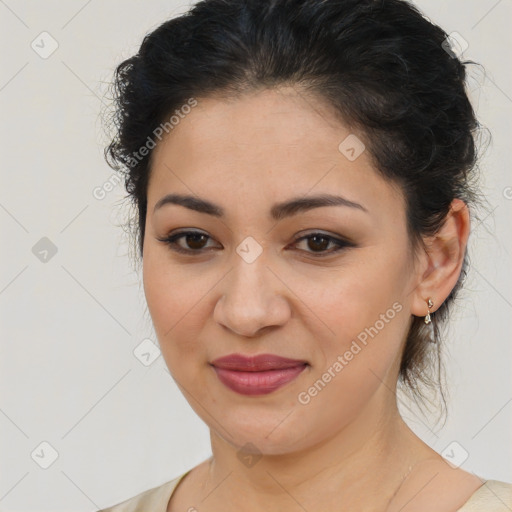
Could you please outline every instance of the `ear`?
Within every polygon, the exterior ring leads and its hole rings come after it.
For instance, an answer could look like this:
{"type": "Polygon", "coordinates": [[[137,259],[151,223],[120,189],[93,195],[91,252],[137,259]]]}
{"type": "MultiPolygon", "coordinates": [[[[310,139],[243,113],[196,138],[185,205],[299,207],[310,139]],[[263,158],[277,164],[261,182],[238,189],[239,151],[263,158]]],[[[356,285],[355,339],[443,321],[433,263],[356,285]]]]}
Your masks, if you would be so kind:
{"type": "Polygon", "coordinates": [[[416,316],[425,316],[428,311],[427,301],[430,298],[434,304],[430,311],[434,312],[439,308],[449,295],[456,284],[460,275],[470,230],[470,218],[467,206],[461,199],[454,199],[450,205],[450,209],[443,225],[435,235],[424,240],[426,248],[425,253],[421,259],[420,272],[411,302],[411,313],[416,316]]]}

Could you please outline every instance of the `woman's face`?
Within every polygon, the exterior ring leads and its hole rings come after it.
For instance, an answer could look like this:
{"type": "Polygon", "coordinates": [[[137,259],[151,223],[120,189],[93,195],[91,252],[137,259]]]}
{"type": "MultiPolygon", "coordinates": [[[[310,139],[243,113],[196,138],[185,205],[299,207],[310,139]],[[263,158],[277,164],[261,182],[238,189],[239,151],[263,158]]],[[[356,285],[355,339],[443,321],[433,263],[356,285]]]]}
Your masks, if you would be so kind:
{"type": "Polygon", "coordinates": [[[379,176],[357,138],[319,103],[285,88],[245,96],[236,100],[202,99],[155,148],[148,191],[148,205],[143,253],[143,280],[148,306],[166,365],[196,412],[216,434],[237,447],[251,442],[261,453],[274,454],[303,450],[335,435],[350,424],[361,434],[393,408],[400,353],[411,318],[412,296],[420,275],[413,266],[406,226],[405,207],[402,192],[379,176]],[[254,355],[271,354],[303,362],[285,370],[270,370],[259,374],[218,369],[212,362],[230,354],[254,355]],[[216,205],[201,211],[167,200],[157,204],[171,193],[216,205]],[[343,197],[337,204],[318,206],[321,202],[313,199],[327,195],[343,197]],[[165,242],[170,236],[189,231],[196,233],[165,242]],[[282,206],[290,201],[299,201],[296,206],[282,206]]]}

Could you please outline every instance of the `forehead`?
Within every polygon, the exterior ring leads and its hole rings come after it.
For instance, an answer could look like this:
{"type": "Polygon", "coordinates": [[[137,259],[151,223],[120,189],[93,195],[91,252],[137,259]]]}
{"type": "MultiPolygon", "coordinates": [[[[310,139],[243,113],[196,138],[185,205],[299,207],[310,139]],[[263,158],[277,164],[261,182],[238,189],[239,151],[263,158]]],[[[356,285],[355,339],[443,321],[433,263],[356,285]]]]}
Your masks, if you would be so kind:
{"type": "MultiPolygon", "coordinates": [[[[351,132],[326,104],[289,87],[276,90],[266,90],[233,98],[197,98],[197,104],[157,145],[152,156],[152,168],[148,191],[148,205],[150,210],[163,194],[171,192],[184,192],[210,198],[218,203],[245,201],[246,206],[283,200],[291,196],[304,195],[311,191],[317,193],[339,193],[357,202],[372,203],[381,211],[403,200],[397,186],[383,179],[373,166],[368,150],[362,150],[362,138],[351,132]],[[357,158],[348,158],[343,145],[348,140],[354,147],[357,158]]],[[[354,152],[347,155],[353,157],[354,152]]]]}
{"type": "MultiPolygon", "coordinates": [[[[262,157],[275,157],[280,155],[268,153],[273,148],[289,148],[291,154],[306,150],[322,149],[324,153],[330,143],[336,149],[339,138],[350,131],[335,119],[332,112],[317,100],[289,87],[283,87],[276,89],[267,89],[234,97],[210,97],[197,99],[197,105],[188,114],[183,117],[166,138],[169,146],[178,146],[189,150],[193,148],[194,152],[187,155],[189,159],[201,155],[203,147],[219,157],[229,158],[221,149],[230,148],[238,156],[242,153],[252,154],[260,153],[262,157]]],[[[166,145],[165,139],[154,152],[159,153],[160,148],[166,145]]]]}

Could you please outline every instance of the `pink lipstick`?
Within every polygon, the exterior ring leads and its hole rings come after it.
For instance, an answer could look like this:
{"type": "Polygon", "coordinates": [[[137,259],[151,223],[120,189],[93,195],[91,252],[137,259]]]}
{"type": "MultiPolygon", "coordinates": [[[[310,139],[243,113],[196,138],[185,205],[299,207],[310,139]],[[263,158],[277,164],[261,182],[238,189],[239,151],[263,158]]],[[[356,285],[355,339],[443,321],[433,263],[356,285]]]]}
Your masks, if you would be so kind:
{"type": "Polygon", "coordinates": [[[238,393],[246,395],[260,395],[270,393],[280,388],[297,377],[308,365],[306,361],[285,358],[271,354],[262,354],[254,356],[245,356],[241,354],[233,354],[213,360],[212,365],[220,381],[229,388],[238,393]]]}

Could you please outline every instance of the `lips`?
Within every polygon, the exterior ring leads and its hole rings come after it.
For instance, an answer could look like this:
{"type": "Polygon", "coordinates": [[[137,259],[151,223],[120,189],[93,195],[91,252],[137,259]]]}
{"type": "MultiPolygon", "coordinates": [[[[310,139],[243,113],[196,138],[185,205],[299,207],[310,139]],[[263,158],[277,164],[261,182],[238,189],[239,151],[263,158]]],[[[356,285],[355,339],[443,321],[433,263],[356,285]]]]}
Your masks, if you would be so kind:
{"type": "Polygon", "coordinates": [[[258,395],[271,393],[297,377],[308,365],[306,361],[286,358],[271,354],[262,354],[254,356],[246,356],[239,354],[232,354],[213,360],[212,365],[220,381],[229,388],[238,393],[246,395],[258,395]]]}

